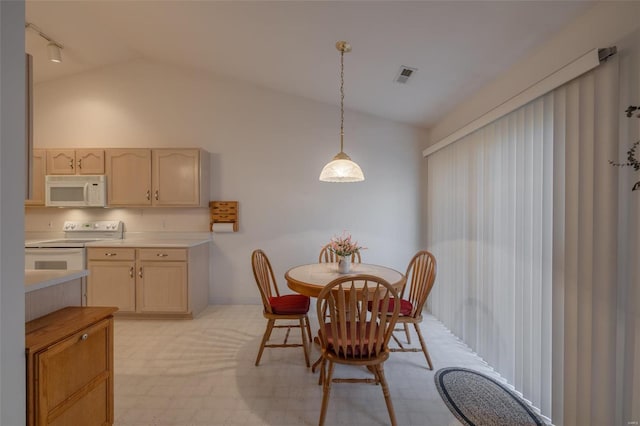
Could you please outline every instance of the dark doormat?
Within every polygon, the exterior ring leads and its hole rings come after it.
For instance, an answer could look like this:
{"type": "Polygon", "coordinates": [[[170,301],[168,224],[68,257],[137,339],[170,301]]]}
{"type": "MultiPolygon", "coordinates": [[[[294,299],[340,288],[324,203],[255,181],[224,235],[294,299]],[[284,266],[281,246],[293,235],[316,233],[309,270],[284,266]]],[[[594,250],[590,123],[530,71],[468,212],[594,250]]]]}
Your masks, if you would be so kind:
{"type": "Polygon", "coordinates": [[[437,371],[435,375],[436,386],[442,398],[451,411],[459,421],[468,426],[542,426],[547,424],[540,416],[536,414],[524,400],[496,380],[478,372],[463,368],[445,368],[437,371]]]}

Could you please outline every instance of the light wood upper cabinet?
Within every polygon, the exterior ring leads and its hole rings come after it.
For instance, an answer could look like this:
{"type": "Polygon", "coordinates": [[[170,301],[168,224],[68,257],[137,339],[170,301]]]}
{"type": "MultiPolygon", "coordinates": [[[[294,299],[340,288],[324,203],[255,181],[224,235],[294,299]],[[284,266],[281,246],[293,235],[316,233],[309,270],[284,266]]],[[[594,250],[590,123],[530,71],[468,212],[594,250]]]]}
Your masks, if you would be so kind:
{"type": "Polygon", "coordinates": [[[208,175],[208,155],[200,149],[110,149],[106,150],[106,165],[108,182],[107,186],[109,206],[163,206],[202,207],[208,205],[208,175]]]}
{"type": "Polygon", "coordinates": [[[152,153],[152,164],[153,204],[160,206],[200,206],[200,151],[196,149],[154,149],[152,153]]]}
{"type": "Polygon", "coordinates": [[[104,150],[100,149],[47,149],[46,173],[50,175],[68,175],[81,174],[90,175],[99,175],[105,173],[105,163],[104,150]]]}
{"type": "Polygon", "coordinates": [[[107,201],[109,206],[151,206],[151,149],[106,149],[107,201]]]}
{"type": "Polygon", "coordinates": [[[44,206],[45,202],[45,191],[44,193],[45,177],[46,151],[43,149],[34,149],[32,159],[32,191],[31,198],[25,201],[25,205],[32,206],[44,206]]]}
{"type": "Polygon", "coordinates": [[[105,173],[105,165],[104,150],[88,149],[78,149],[75,151],[76,169],[76,174],[95,175],[100,175],[105,173]]]}

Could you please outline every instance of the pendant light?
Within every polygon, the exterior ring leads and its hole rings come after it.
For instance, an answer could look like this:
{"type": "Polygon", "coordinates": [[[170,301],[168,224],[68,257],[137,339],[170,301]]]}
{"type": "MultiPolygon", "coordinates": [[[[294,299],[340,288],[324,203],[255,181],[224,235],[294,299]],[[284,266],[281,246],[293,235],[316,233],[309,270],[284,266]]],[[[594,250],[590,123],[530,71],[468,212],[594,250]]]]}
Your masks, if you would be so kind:
{"type": "Polygon", "coordinates": [[[337,41],[336,46],[337,50],[341,53],[341,69],[340,78],[341,82],[340,89],[341,117],[340,128],[340,152],[328,163],[323,168],[320,175],[319,180],[326,182],[358,182],[364,180],[364,176],[360,167],[354,162],[350,158],[343,150],[344,126],[344,54],[351,51],[351,45],[345,41],[337,41]]]}

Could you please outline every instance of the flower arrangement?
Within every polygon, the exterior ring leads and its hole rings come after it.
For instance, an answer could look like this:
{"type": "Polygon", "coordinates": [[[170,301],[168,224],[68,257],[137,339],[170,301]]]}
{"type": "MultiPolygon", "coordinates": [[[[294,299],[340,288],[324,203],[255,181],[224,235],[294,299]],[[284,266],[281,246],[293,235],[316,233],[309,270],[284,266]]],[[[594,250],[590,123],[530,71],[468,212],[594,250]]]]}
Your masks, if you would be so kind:
{"type": "Polygon", "coordinates": [[[339,256],[350,256],[355,253],[360,252],[358,251],[366,248],[359,245],[357,241],[353,241],[351,236],[348,232],[343,232],[343,234],[339,236],[335,236],[331,238],[328,249],[332,252],[339,256]]]}

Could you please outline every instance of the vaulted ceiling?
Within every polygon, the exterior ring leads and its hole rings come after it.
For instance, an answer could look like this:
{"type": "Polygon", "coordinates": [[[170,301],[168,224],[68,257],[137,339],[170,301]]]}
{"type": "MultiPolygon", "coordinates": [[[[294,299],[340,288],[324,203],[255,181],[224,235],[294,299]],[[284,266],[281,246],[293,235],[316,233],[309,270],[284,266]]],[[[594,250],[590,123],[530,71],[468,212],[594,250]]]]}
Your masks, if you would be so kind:
{"type": "Polygon", "coordinates": [[[57,64],[47,61],[46,41],[31,30],[26,31],[27,51],[34,56],[34,80],[38,83],[140,58],[203,70],[213,75],[237,79],[252,84],[335,105],[339,102],[339,53],[334,46],[337,40],[348,40],[354,49],[345,56],[345,104],[348,108],[427,128],[459,103],[499,75],[590,7],[591,1],[314,1],[102,1],[98,0],[68,1],[27,1],[26,19],[64,46],[62,63],[57,64]],[[406,84],[396,83],[394,79],[402,65],[419,69],[406,84]]]}

